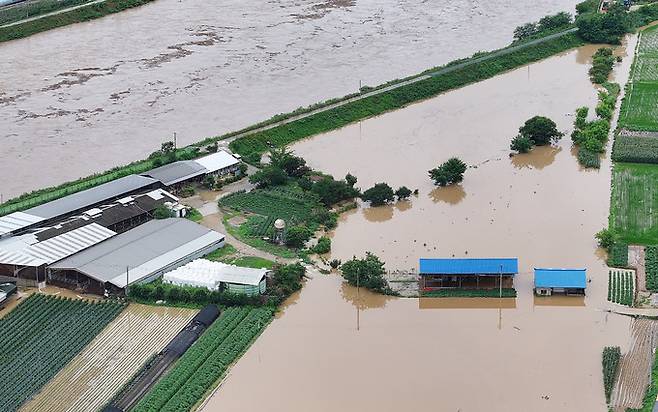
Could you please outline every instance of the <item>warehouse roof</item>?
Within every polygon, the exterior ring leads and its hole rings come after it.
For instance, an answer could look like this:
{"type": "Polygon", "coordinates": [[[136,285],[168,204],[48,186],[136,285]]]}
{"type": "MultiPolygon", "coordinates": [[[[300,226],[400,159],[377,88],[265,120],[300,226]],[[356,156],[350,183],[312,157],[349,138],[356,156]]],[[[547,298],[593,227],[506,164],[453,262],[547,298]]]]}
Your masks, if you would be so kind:
{"type": "Polygon", "coordinates": [[[586,288],[586,269],[561,269],[539,268],[534,268],[535,280],[535,287],[543,288],[586,288]]]}
{"type": "Polygon", "coordinates": [[[104,242],[79,253],[50,266],[51,269],[68,269],[78,271],[101,282],[108,282],[122,288],[126,286],[126,269],[128,268],[129,283],[133,283],[180,262],[190,255],[208,247],[219,244],[225,237],[221,234],[185,219],[172,218],[168,219],[150,221],[127,232],[118,235],[104,242]]]}
{"type": "Polygon", "coordinates": [[[84,209],[105,201],[116,198],[121,196],[152,185],[158,181],[144,176],[133,175],[129,175],[89,189],[75,193],[30,209],[26,210],[25,213],[45,219],[50,219],[84,209]]]}
{"type": "Polygon", "coordinates": [[[39,266],[55,262],[101,242],[115,235],[116,233],[95,223],[89,223],[84,226],[69,230],[40,242],[36,234],[28,234],[0,240],[0,264],[7,264],[21,266],[39,266]]]}
{"type": "Polygon", "coordinates": [[[8,215],[0,217],[0,236],[4,235],[23,228],[27,227],[45,220],[44,218],[27,213],[21,212],[15,212],[8,215]]]}
{"type": "Polygon", "coordinates": [[[218,152],[196,159],[195,161],[206,169],[206,173],[213,173],[231,166],[233,166],[239,163],[239,160],[234,157],[234,156],[223,150],[219,150],[218,152]]]}
{"type": "Polygon", "coordinates": [[[158,180],[167,186],[168,186],[202,175],[206,173],[206,168],[195,160],[188,160],[186,161],[178,161],[153,169],[145,173],[144,175],[158,180]]]}
{"type": "Polygon", "coordinates": [[[420,258],[420,275],[442,274],[453,275],[498,274],[513,275],[518,273],[518,258],[420,258]]]}

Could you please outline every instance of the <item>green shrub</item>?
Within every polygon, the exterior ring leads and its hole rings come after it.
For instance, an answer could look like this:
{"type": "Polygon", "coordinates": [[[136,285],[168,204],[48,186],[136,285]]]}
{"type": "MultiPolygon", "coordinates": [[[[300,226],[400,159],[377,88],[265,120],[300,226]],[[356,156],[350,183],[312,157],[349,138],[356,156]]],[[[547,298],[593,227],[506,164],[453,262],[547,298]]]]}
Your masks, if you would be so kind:
{"type": "Polygon", "coordinates": [[[314,246],[312,251],[317,254],[324,254],[330,252],[331,248],[331,239],[325,236],[323,236],[318,239],[318,243],[314,246]]]}
{"type": "Polygon", "coordinates": [[[510,149],[518,152],[519,153],[526,153],[531,150],[533,146],[533,142],[527,136],[518,135],[513,138],[510,145],[510,149]]]}
{"type": "Polygon", "coordinates": [[[578,151],[577,158],[581,166],[588,168],[600,168],[600,153],[591,151],[585,147],[581,147],[578,151]]]}
{"type": "Polygon", "coordinates": [[[610,73],[611,73],[615,60],[611,48],[599,48],[593,56],[593,64],[589,71],[590,77],[593,83],[601,84],[605,83],[608,79],[610,73]]]}

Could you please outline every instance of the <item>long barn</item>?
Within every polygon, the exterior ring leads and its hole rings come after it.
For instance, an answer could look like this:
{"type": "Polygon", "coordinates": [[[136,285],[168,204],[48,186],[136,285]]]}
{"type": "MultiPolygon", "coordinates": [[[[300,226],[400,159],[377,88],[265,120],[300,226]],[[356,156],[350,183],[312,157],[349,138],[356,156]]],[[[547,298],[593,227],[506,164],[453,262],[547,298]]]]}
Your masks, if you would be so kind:
{"type": "Polygon", "coordinates": [[[449,288],[460,288],[483,289],[496,288],[501,286],[501,281],[503,288],[513,288],[513,280],[518,271],[518,258],[421,258],[420,263],[420,286],[422,290],[427,291],[449,288]]]}

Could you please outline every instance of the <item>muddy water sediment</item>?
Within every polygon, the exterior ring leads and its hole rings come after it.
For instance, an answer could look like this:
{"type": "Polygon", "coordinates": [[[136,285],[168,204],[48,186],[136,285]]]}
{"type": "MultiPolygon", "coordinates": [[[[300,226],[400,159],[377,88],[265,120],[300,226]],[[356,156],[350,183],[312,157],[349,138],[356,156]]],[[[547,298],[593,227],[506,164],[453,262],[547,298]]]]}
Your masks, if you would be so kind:
{"type": "Polygon", "coordinates": [[[141,158],[154,151],[176,131],[179,144],[187,144],[264,120],[272,115],[356,91],[360,83],[374,85],[415,73],[479,51],[498,48],[510,43],[514,27],[560,10],[573,11],[576,0],[513,1],[509,0],[464,0],[441,2],[387,0],[383,1],[230,1],[219,4],[195,0],[159,0],[144,6],[95,20],[52,30],[23,39],[0,44],[0,193],[6,199],[28,191],[81,177],[141,158]]]}
{"type": "MultiPolygon", "coordinates": [[[[389,269],[416,269],[418,257],[519,257],[520,272],[515,281],[517,299],[406,299],[388,298],[361,291],[359,296],[336,275],[316,275],[239,362],[203,411],[261,411],[266,398],[268,411],[397,411],[401,410],[522,411],[606,411],[600,364],[602,346],[619,345],[625,349],[629,338],[629,318],[608,313],[606,256],[596,246],[592,235],[606,225],[609,199],[610,161],[605,157],[600,170],[582,170],[569,140],[575,108],[596,105],[596,90],[588,79],[588,63],[595,49],[588,46],[366,121],[298,143],[292,148],[315,168],[340,176],[349,172],[357,176],[362,189],[381,181],[420,189],[418,195],[405,202],[374,209],[360,203],[359,208],[344,214],[333,236],[332,257],[344,259],[370,251],[382,257],[389,269]],[[532,267],[584,267],[588,269],[587,297],[581,298],[556,297],[540,300],[532,295],[532,267]],[[529,154],[509,157],[509,142],[526,119],[538,113],[554,119],[566,135],[556,147],[539,148],[529,154]],[[453,155],[471,165],[461,185],[435,189],[426,172],[453,155]],[[260,388],[260,397],[248,396],[254,385],[260,388]]],[[[618,67],[622,77],[628,65],[618,67]]]]}

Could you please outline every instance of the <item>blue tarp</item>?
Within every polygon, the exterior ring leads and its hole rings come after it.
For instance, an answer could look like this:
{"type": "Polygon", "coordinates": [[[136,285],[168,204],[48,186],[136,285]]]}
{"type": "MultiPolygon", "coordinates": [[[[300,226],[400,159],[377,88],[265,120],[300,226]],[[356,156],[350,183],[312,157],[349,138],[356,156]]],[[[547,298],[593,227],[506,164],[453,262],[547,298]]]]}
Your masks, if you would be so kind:
{"type": "Polygon", "coordinates": [[[586,269],[558,269],[534,268],[535,280],[535,287],[538,288],[586,288],[586,269]]]}
{"type": "Polygon", "coordinates": [[[505,275],[513,275],[518,273],[518,258],[440,258],[436,259],[428,258],[420,258],[420,275],[442,274],[451,275],[467,275],[486,274],[497,275],[501,273],[505,275]]]}

